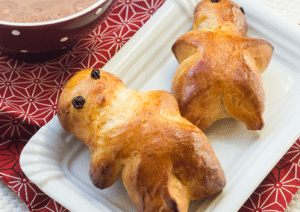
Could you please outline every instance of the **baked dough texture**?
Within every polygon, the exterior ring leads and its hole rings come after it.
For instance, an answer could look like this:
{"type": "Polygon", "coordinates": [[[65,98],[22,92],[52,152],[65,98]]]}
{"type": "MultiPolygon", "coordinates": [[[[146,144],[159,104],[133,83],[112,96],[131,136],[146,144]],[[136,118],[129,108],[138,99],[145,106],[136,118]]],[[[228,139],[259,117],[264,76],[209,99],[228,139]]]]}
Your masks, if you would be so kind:
{"type": "Polygon", "coordinates": [[[89,173],[91,181],[97,188],[102,189],[108,188],[121,178],[129,196],[138,211],[156,212],[161,211],[187,212],[190,201],[218,193],[225,185],[225,174],[208,140],[201,130],[181,116],[177,101],[168,91],[152,91],[142,92],[135,90],[127,89],[121,80],[112,74],[101,70],[86,69],[77,73],[68,81],[60,96],[58,110],[58,118],[63,128],[73,134],[89,147],[92,154],[89,173]]]}
{"type": "Polygon", "coordinates": [[[267,68],[270,62],[273,51],[273,46],[267,41],[261,39],[251,38],[247,37],[247,23],[244,15],[245,10],[230,0],[201,0],[195,8],[194,19],[194,24],[192,30],[184,34],[177,39],[173,45],[172,50],[179,63],[179,67],[176,71],[172,84],[171,92],[178,101],[182,116],[186,118],[202,130],[209,128],[214,122],[220,119],[230,117],[243,122],[249,130],[261,130],[264,125],[263,115],[265,107],[265,94],[262,82],[261,75],[267,68]]]}

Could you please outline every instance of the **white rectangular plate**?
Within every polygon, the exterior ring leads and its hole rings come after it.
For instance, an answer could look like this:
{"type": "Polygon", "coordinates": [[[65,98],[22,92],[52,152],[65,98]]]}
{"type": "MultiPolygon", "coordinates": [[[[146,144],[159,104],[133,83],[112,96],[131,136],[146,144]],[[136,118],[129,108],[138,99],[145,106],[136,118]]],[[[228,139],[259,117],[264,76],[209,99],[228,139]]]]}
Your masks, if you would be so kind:
{"type": "MultiPolygon", "coordinates": [[[[242,123],[229,119],[219,121],[205,131],[226,173],[227,184],[223,191],[215,196],[204,200],[192,201],[189,211],[237,211],[269,172],[295,141],[300,134],[300,71],[299,67],[300,55],[300,31],[297,26],[286,22],[257,2],[241,0],[234,1],[245,9],[249,30],[248,36],[266,39],[276,48],[270,66],[263,74],[263,78],[266,95],[265,126],[262,131],[248,131],[242,123]]],[[[31,181],[38,185],[45,193],[72,211],[136,211],[128,197],[120,179],[113,187],[103,190],[96,189],[89,180],[88,174],[90,155],[88,148],[72,135],[63,130],[56,116],[51,121],[39,130],[30,140],[22,152],[20,161],[22,169],[31,181]]],[[[194,9],[198,0],[168,0],[161,8],[105,66],[103,70],[109,71],[120,77],[129,88],[137,89],[143,91],[160,89],[169,91],[171,82],[178,64],[171,51],[171,47],[177,37],[188,31],[192,27],[194,9]]]]}

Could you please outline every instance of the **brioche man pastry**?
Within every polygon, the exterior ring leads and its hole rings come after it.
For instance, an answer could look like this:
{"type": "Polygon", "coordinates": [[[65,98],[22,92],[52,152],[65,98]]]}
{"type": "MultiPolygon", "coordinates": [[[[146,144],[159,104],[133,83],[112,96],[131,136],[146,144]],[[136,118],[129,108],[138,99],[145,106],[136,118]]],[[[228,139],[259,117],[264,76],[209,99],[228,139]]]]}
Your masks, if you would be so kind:
{"type": "Polygon", "coordinates": [[[112,74],[98,69],[87,69],[77,73],[68,81],[60,96],[58,110],[58,118],[63,128],[73,134],[89,147],[92,154],[89,173],[91,181],[97,188],[102,189],[108,188],[117,180],[121,178],[129,196],[138,211],[156,212],[161,211],[167,212],[171,211],[178,212],[187,212],[189,201],[202,198],[219,192],[225,185],[225,177],[224,172],[208,140],[201,130],[181,116],[176,99],[167,91],[154,91],[142,92],[135,90],[127,89],[121,80],[112,74]]]}
{"type": "Polygon", "coordinates": [[[260,39],[246,37],[247,31],[247,23],[244,15],[245,11],[236,4],[229,0],[201,0],[195,8],[194,18],[194,22],[192,30],[180,36],[172,46],[172,50],[179,63],[179,67],[176,71],[172,84],[171,92],[178,101],[182,116],[186,118],[201,129],[204,130],[211,126],[217,120],[230,117],[243,122],[249,130],[261,130],[264,125],[263,114],[265,107],[265,95],[261,77],[261,73],[269,66],[273,51],[273,46],[267,41],[260,39]]]}

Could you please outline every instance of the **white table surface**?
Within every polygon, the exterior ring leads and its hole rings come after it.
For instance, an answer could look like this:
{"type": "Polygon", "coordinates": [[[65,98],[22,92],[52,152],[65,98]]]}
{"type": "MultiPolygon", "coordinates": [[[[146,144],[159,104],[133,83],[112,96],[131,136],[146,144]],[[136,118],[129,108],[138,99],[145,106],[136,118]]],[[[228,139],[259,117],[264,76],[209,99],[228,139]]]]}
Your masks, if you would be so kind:
{"type": "MultiPolygon", "coordinates": [[[[261,2],[278,13],[279,15],[284,17],[284,18],[297,23],[300,24],[300,0],[254,0],[261,2]]],[[[0,212],[27,212],[29,211],[24,203],[18,195],[14,192],[0,179],[0,212]]],[[[285,212],[300,212],[300,189],[296,194],[291,202],[285,212]]]]}

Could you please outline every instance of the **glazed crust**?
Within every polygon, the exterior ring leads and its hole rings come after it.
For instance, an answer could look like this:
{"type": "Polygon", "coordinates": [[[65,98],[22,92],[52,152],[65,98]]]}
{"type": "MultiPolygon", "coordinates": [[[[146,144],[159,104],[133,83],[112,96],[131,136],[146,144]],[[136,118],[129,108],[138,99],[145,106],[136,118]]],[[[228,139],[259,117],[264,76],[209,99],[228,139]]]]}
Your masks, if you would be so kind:
{"type": "Polygon", "coordinates": [[[251,130],[259,130],[263,128],[264,124],[263,117],[265,97],[262,81],[260,74],[267,68],[270,62],[273,51],[273,46],[268,42],[264,40],[251,38],[246,37],[247,29],[246,21],[241,9],[234,3],[228,0],[222,0],[216,4],[208,0],[202,0],[197,6],[195,12],[195,19],[193,29],[177,39],[172,48],[173,53],[180,64],[175,74],[172,84],[172,93],[178,101],[181,113],[186,118],[201,129],[204,130],[211,126],[215,121],[224,118],[232,117],[245,123],[246,127],[251,130]]]}
{"type": "Polygon", "coordinates": [[[225,185],[225,174],[208,140],[201,130],[181,116],[177,102],[171,94],[165,91],[153,91],[143,92],[127,89],[120,79],[105,71],[100,71],[100,79],[91,78],[91,68],[77,73],[66,85],[59,99],[58,117],[63,128],[72,133],[88,146],[92,153],[89,173],[91,180],[96,187],[102,189],[108,188],[121,177],[128,194],[138,211],[187,211],[190,200],[202,198],[219,192],[225,185]],[[78,109],[74,108],[71,102],[77,96],[82,96],[85,101],[83,107],[78,109]]]}

